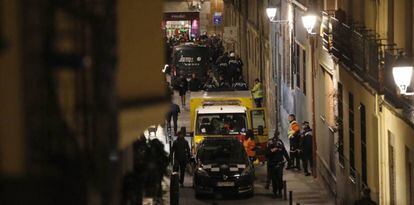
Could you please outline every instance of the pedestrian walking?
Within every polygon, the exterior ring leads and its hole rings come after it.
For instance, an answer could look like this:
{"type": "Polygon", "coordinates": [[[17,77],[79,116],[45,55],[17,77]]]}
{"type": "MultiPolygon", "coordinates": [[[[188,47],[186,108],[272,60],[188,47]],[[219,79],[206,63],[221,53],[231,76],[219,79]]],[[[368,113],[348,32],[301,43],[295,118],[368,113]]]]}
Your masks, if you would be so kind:
{"type": "Polygon", "coordinates": [[[186,94],[188,90],[188,82],[186,78],[182,77],[179,82],[179,94],[181,98],[181,103],[184,108],[186,101],[186,94]]]}
{"type": "Polygon", "coordinates": [[[247,141],[246,139],[243,143],[243,145],[249,158],[252,163],[255,161],[255,155],[256,155],[255,151],[256,147],[256,143],[254,138],[254,134],[252,130],[247,130],[246,135],[247,141]]]}
{"type": "Polygon", "coordinates": [[[178,125],[177,126],[178,121],[178,117],[180,112],[180,107],[176,104],[172,102],[170,104],[170,109],[167,114],[167,127],[171,128],[171,118],[173,121],[174,135],[178,134],[177,133],[178,125]]]}
{"type": "Polygon", "coordinates": [[[261,83],[259,79],[255,79],[255,84],[251,91],[253,95],[254,100],[256,105],[256,107],[262,107],[263,95],[263,88],[261,83]]]}
{"type": "Polygon", "coordinates": [[[371,192],[369,188],[365,188],[363,189],[361,195],[362,193],[361,199],[358,200],[354,202],[354,205],[376,205],[376,203],[372,200],[371,199],[370,194],[371,192]]]}
{"type": "Polygon", "coordinates": [[[299,148],[300,132],[299,124],[296,122],[296,118],[294,114],[290,114],[288,117],[290,125],[289,124],[288,136],[290,147],[290,161],[288,164],[288,169],[295,168],[299,169],[300,171],[300,152],[299,148]]]}
{"type": "Polygon", "coordinates": [[[278,198],[282,196],[283,184],[283,170],[285,162],[290,160],[287,152],[283,142],[279,138],[279,133],[276,131],[272,139],[270,139],[267,145],[266,152],[267,161],[268,169],[268,181],[266,185],[268,187],[271,181],[272,185],[272,189],[274,196],[278,198]]]}
{"type": "Polygon", "coordinates": [[[310,173],[308,170],[308,165],[310,165],[310,170],[312,170],[313,166],[313,143],[312,130],[309,125],[309,122],[305,121],[302,124],[302,132],[300,140],[300,150],[305,177],[310,175],[310,173]]]}
{"type": "Polygon", "coordinates": [[[201,89],[202,85],[201,81],[197,78],[195,73],[193,73],[192,76],[191,80],[189,82],[189,90],[193,92],[199,91],[201,89]]]}
{"type": "Polygon", "coordinates": [[[148,171],[146,182],[147,195],[152,197],[160,204],[162,201],[162,182],[163,178],[167,173],[167,169],[169,162],[168,154],[165,152],[163,143],[157,139],[153,139],[148,142],[149,147],[149,151],[148,160],[150,160],[146,168],[148,171]]]}
{"type": "Polygon", "coordinates": [[[170,158],[173,159],[173,169],[174,173],[179,171],[180,175],[180,186],[183,187],[185,174],[185,170],[190,158],[190,148],[188,142],[184,139],[185,133],[186,132],[180,131],[178,135],[177,141],[176,139],[173,143],[173,145],[170,154],[170,158]]]}

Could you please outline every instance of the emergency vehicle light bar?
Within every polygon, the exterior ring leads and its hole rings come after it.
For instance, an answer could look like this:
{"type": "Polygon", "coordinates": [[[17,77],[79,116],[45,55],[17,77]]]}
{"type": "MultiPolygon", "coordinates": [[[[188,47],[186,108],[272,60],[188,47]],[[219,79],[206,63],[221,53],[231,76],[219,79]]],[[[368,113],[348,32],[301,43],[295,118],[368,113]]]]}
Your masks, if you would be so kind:
{"type": "Polygon", "coordinates": [[[209,101],[204,101],[202,105],[205,106],[223,105],[239,105],[241,104],[240,100],[207,100],[209,101]]]}

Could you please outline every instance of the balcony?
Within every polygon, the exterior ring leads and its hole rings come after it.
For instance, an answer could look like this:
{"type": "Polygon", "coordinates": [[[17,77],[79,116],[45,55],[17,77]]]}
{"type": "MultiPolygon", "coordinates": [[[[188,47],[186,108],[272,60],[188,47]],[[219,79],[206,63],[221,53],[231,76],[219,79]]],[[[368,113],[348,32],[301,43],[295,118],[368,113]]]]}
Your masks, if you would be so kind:
{"type": "MultiPolygon", "coordinates": [[[[349,25],[342,22],[331,15],[327,15],[326,13],[322,13],[323,18],[322,23],[322,40],[324,49],[331,53],[332,57],[334,58],[348,70],[357,75],[362,81],[367,83],[379,93],[384,95],[387,101],[397,108],[403,109],[403,117],[407,119],[414,125],[414,111],[413,100],[399,96],[397,90],[392,73],[392,67],[396,58],[396,49],[389,49],[389,45],[381,44],[381,39],[377,39],[378,35],[372,31],[363,27],[359,27],[353,24],[349,25]]],[[[414,85],[412,82],[411,89],[414,85]]],[[[412,81],[414,82],[414,76],[412,81]]]]}

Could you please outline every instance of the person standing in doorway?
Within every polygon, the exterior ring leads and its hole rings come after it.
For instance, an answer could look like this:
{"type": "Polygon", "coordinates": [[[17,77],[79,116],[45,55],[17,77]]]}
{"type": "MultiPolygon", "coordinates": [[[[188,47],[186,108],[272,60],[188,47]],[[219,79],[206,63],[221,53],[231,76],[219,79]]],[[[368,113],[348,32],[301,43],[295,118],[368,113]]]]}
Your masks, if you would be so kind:
{"type": "Polygon", "coordinates": [[[296,118],[294,114],[290,114],[288,117],[289,123],[290,123],[288,132],[288,136],[290,147],[290,161],[287,169],[296,168],[300,170],[300,161],[299,148],[300,130],[299,125],[296,120],[296,118]]]}
{"type": "Polygon", "coordinates": [[[256,105],[256,107],[262,107],[263,95],[263,88],[261,83],[259,79],[255,79],[255,83],[254,86],[251,91],[253,95],[254,100],[256,105]]]}
{"type": "Polygon", "coordinates": [[[190,148],[188,142],[185,140],[184,135],[185,137],[185,133],[184,131],[180,131],[178,135],[178,139],[174,141],[170,154],[170,159],[173,159],[173,169],[174,173],[179,171],[180,175],[180,186],[183,187],[185,174],[185,170],[188,162],[190,158],[190,148]]]}
{"type": "Polygon", "coordinates": [[[302,123],[302,132],[300,140],[300,146],[302,161],[305,176],[309,176],[310,172],[308,170],[308,163],[310,166],[310,170],[312,170],[313,164],[313,141],[312,130],[310,127],[309,122],[306,121],[302,123]]]}

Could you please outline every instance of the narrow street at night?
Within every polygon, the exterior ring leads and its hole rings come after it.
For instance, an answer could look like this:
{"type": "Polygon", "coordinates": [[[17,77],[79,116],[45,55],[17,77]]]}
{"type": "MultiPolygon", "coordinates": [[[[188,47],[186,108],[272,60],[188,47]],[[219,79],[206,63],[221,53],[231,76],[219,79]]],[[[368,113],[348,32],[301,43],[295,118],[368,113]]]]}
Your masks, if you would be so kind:
{"type": "Polygon", "coordinates": [[[414,205],[414,0],[21,0],[0,0],[0,205],[289,205],[414,205]]]}

